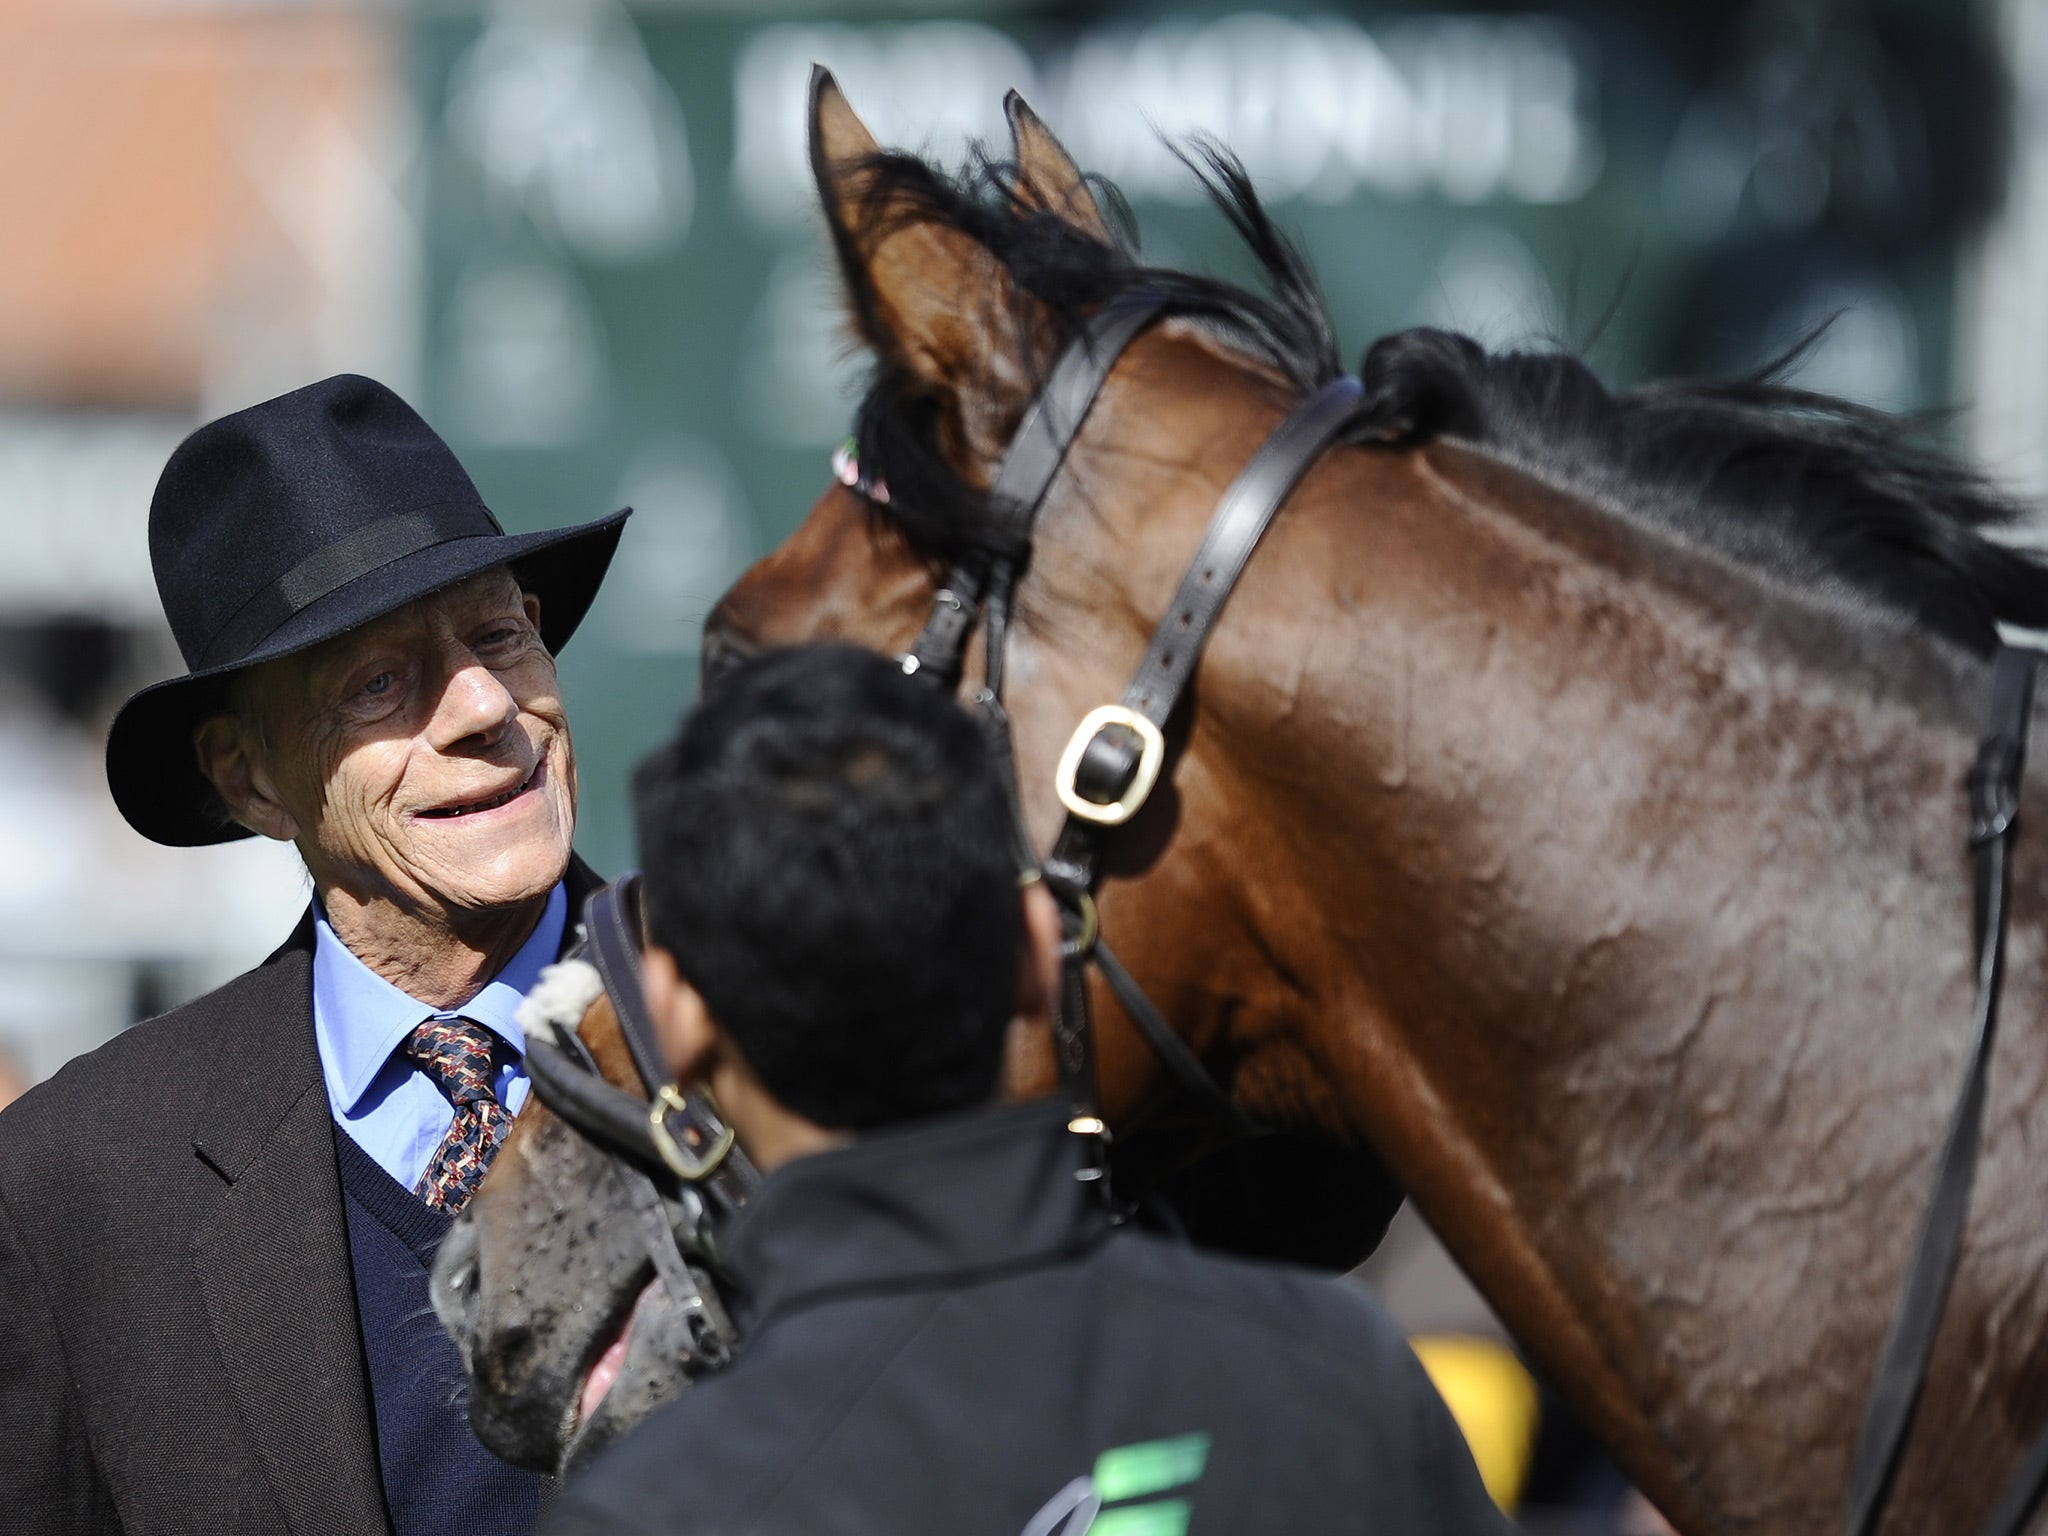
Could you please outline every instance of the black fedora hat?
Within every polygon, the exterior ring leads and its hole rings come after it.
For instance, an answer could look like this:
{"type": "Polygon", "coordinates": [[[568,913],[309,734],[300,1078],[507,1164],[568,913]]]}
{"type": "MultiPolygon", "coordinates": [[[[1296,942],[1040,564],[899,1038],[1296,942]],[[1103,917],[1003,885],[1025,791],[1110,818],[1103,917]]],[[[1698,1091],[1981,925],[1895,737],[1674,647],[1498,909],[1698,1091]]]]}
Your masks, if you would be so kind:
{"type": "Polygon", "coordinates": [[[136,831],[175,847],[211,844],[249,835],[232,822],[195,758],[193,730],[226,703],[230,679],[244,668],[306,649],[495,566],[510,566],[523,587],[540,598],[542,639],[557,653],[586,613],[608,568],[630,508],[573,528],[507,536],[448,446],[394,392],[367,378],[342,374],[222,418],[193,432],[173,453],[157,485],[148,522],[151,558],[161,602],[189,672],[131,696],[113,721],[107,749],[107,777],[116,804],[136,831]]]}

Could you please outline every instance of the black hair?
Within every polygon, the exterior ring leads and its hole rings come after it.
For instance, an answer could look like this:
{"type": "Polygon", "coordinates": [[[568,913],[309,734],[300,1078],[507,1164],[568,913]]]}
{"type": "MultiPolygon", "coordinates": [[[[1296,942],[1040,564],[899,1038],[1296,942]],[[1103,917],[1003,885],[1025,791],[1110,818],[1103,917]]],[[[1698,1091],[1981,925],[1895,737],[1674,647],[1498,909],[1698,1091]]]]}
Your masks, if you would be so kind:
{"type": "MultiPolygon", "coordinates": [[[[1483,449],[1620,517],[1646,522],[1789,584],[1831,595],[1849,607],[1921,625],[1982,654],[1996,646],[1996,623],[2048,628],[2048,565],[1988,535],[2021,521],[2021,511],[1925,437],[1925,424],[1783,384],[1783,362],[1738,380],[1669,382],[1613,393],[1566,351],[1490,353],[1465,336],[1420,327],[1382,338],[1359,365],[1371,405],[1358,439],[1398,447],[1447,437],[1483,449]]],[[[1019,292],[1038,302],[1065,337],[1099,304],[1136,287],[1164,294],[1168,312],[1201,318],[1307,393],[1341,371],[1332,327],[1309,264],[1269,218],[1241,166],[1217,145],[1199,144],[1187,163],[1262,269],[1267,294],[1208,277],[1145,267],[1124,246],[1093,239],[1020,196],[1014,168],[985,158],[950,178],[910,154],[879,155],[869,162],[868,205],[903,220],[932,220],[972,236],[995,254],[1019,292]]],[[[1009,523],[990,514],[987,493],[955,472],[937,430],[937,409],[900,367],[880,364],[856,417],[862,463],[888,480],[893,500],[882,510],[926,554],[954,561],[996,548],[1009,523]]],[[[1112,188],[1098,184],[1098,197],[1120,208],[1112,188]]]]}
{"type": "Polygon", "coordinates": [[[949,697],[875,653],[839,644],[773,650],[737,666],[687,715],[677,736],[642,762],[633,785],[650,941],[665,948],[767,1089],[788,1108],[829,1129],[863,1130],[978,1105],[994,1095],[1013,1006],[1023,921],[1006,804],[977,726],[949,697]]]}

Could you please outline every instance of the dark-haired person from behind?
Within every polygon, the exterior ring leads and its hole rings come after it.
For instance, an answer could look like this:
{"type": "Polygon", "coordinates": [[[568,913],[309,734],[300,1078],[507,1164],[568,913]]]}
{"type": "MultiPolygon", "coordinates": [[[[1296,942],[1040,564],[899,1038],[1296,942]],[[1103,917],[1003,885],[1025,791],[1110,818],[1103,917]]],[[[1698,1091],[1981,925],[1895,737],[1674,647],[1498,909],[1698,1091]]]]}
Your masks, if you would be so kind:
{"type": "Polygon", "coordinates": [[[650,939],[643,975],[669,1064],[680,1080],[708,1085],[767,1181],[727,1238],[744,1344],[736,1363],[654,1414],[562,1494],[544,1530],[553,1533],[931,1533],[1021,1536],[1267,1532],[1504,1532],[1451,1418],[1397,1331],[1362,1291],[1304,1272],[1225,1259],[1111,1224],[1057,1103],[995,1104],[1010,1030],[1046,1030],[1057,976],[1058,917],[1041,889],[1018,886],[998,784],[970,717],[880,656],[842,646],[772,652],[731,674],[639,772],[635,793],[650,939]]]}

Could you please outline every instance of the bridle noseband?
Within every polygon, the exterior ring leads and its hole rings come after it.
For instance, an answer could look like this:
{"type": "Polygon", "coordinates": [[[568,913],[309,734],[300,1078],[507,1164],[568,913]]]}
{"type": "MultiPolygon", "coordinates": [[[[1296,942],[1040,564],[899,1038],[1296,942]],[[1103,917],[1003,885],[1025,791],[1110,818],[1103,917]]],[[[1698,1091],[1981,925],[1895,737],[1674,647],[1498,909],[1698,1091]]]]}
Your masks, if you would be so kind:
{"type": "Polygon", "coordinates": [[[587,964],[615,1010],[620,1032],[649,1098],[643,1101],[611,1085],[576,1030],[587,1001],[576,1005],[573,1018],[550,1017],[553,1044],[530,1032],[525,1062],[537,1098],[581,1135],[608,1155],[627,1195],[657,1276],[684,1318],[691,1342],[683,1372],[690,1378],[729,1362],[739,1337],[714,1283],[722,1271],[717,1229],[743,1207],[759,1185],[759,1175],[706,1095],[678,1090],[663,1065],[638,975],[641,946],[637,876],[629,874],[595,892],[585,903],[582,937],[565,955],[563,965],[587,964]]]}

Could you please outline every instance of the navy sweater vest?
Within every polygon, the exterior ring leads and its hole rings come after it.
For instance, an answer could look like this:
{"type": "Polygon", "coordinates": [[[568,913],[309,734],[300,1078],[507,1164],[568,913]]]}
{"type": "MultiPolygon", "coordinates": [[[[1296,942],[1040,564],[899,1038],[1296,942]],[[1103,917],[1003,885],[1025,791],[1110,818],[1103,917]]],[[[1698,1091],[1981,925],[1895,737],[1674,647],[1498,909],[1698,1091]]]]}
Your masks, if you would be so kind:
{"type": "Polygon", "coordinates": [[[544,1478],[501,1462],[478,1442],[467,1418],[464,1378],[457,1351],[433,1314],[428,1293],[429,1267],[452,1218],[429,1207],[392,1178],[338,1126],[336,1142],[361,1331],[366,1354],[383,1487],[396,1536],[515,1536],[530,1531],[538,1519],[544,1478]]]}

